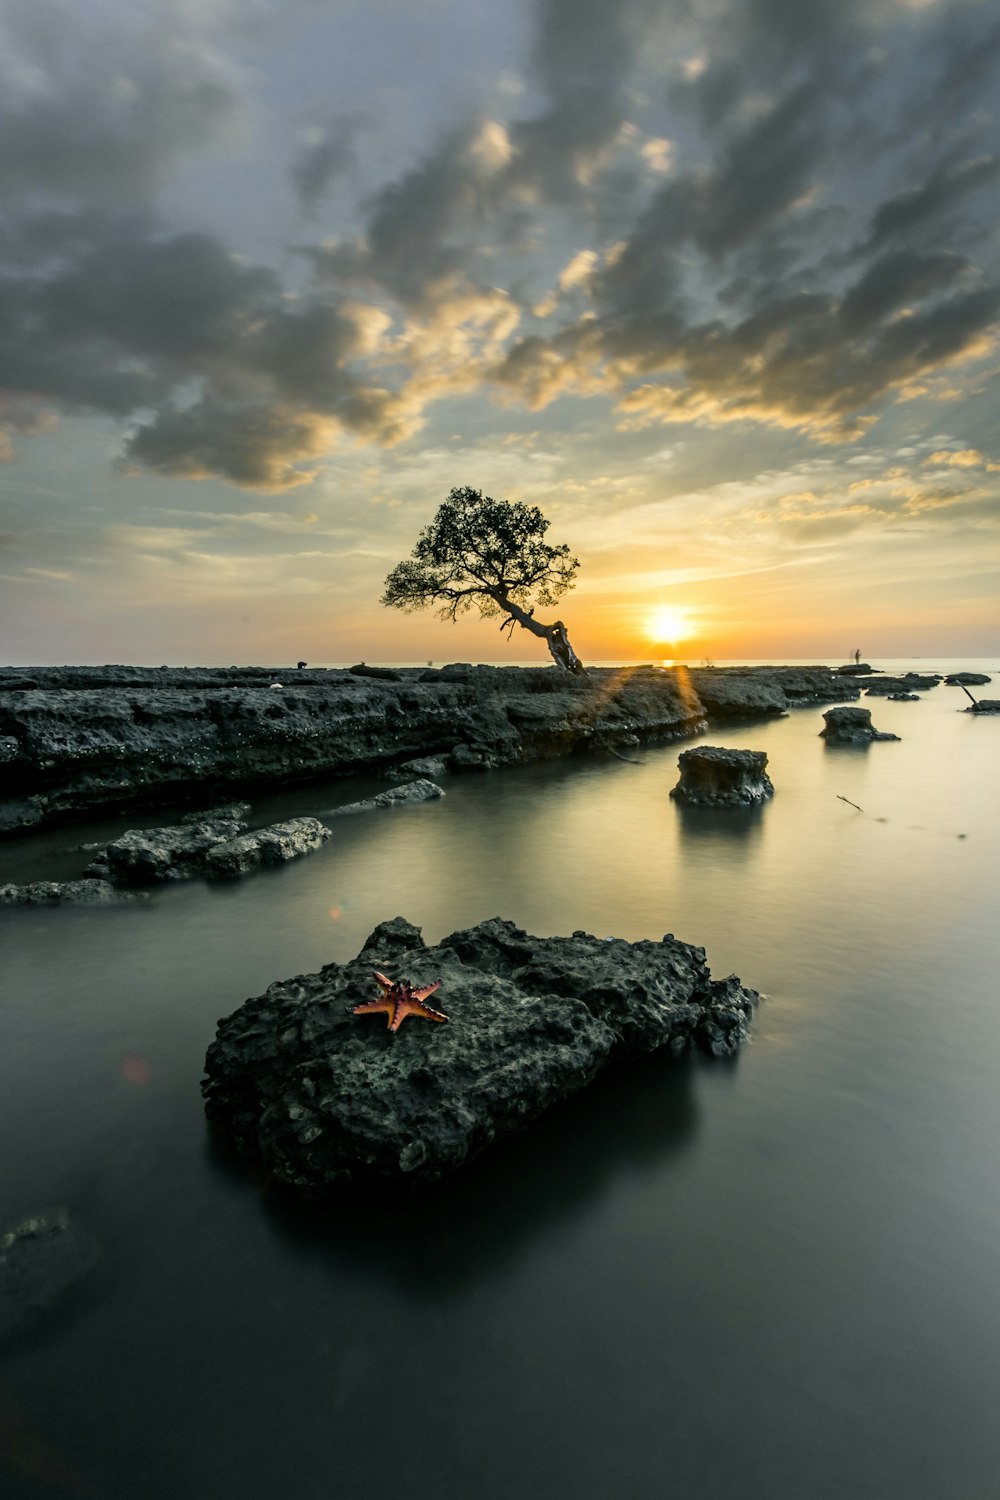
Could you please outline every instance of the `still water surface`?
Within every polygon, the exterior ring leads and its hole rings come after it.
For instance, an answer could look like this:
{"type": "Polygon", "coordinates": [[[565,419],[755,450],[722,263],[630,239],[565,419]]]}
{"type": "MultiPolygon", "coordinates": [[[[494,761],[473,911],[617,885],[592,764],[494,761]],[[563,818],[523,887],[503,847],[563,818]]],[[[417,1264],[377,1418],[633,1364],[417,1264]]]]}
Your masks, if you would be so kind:
{"type": "MultiPolygon", "coordinates": [[[[671,802],[679,745],[641,751],[642,765],[584,759],[448,779],[444,800],[337,821],[327,848],[285,868],[226,886],[175,885],[139,909],[0,911],[3,998],[0,1004],[0,1227],[48,1204],[65,1203],[102,1241],[104,1262],[86,1294],[0,1360],[0,1491],[12,1500],[62,1495],[237,1500],[515,1499],[746,1500],[996,1500],[1000,1487],[996,1416],[1000,1403],[1000,935],[998,929],[1000,718],[974,718],[959,688],[938,687],[916,704],[860,699],[902,742],[836,750],[818,740],[821,708],[710,735],[710,743],[766,750],[777,795],[759,812],[685,810],[671,802]],[[432,940],[497,913],[541,934],[586,930],[636,939],[672,933],[705,946],[715,975],[734,971],[765,994],[751,1044],[735,1063],[654,1058],[597,1085],[433,1191],[385,1208],[299,1205],[210,1149],[197,1085],[216,1021],[273,980],[353,956],[377,921],[400,913],[432,940]]],[[[70,847],[125,826],[108,823],[60,830],[3,850],[5,878],[67,877],[87,859],[70,847]]],[[[378,785],[360,780],[275,794],[254,804],[258,823],[351,800],[378,785]]]]}

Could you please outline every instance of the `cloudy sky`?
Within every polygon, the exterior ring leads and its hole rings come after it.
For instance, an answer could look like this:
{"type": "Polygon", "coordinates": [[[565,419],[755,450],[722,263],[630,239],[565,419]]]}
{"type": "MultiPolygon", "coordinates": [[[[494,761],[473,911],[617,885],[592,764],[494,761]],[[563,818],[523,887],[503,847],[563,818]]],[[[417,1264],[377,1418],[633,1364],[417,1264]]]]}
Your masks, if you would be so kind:
{"type": "Polygon", "coordinates": [[[534,658],[539,643],[472,619],[457,626],[381,608],[382,582],[454,485],[539,505],[582,563],[576,589],[559,607],[585,660],[670,656],[669,632],[688,659],[986,654],[1000,650],[1000,245],[1000,18],[989,0],[308,0],[0,0],[0,660],[7,662],[320,662],[534,658]]]}

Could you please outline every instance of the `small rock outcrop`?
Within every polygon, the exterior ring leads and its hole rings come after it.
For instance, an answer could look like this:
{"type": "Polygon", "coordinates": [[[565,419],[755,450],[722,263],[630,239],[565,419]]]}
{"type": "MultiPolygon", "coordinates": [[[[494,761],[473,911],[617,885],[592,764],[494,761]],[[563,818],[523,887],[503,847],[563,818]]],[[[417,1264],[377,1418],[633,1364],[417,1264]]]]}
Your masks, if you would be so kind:
{"type": "Polygon", "coordinates": [[[879,732],[871,725],[871,710],[850,706],[832,708],[823,714],[824,727],[819,734],[830,744],[864,744],[876,740],[898,741],[899,736],[886,732],[879,732]]]}
{"type": "Polygon", "coordinates": [[[913,702],[920,701],[920,697],[917,693],[905,692],[892,692],[886,695],[889,701],[904,702],[913,702]]]}
{"type": "Polygon", "coordinates": [[[426,779],[418,779],[390,789],[366,799],[327,810],[323,813],[324,817],[344,816],[380,808],[406,805],[439,797],[445,795],[441,787],[426,779]]]}
{"type": "Polygon", "coordinates": [[[989,684],[992,680],[989,675],[975,672],[963,671],[945,676],[944,681],[945,685],[973,686],[989,684]]]}
{"type": "Polygon", "coordinates": [[[925,674],[909,672],[900,676],[890,676],[880,675],[865,684],[866,696],[873,697],[879,696],[894,697],[903,694],[913,694],[928,691],[937,686],[942,680],[938,674],[925,674]]]}
{"type": "Polygon", "coordinates": [[[74,1219],[66,1208],[48,1208],[27,1217],[0,1235],[0,1343],[28,1331],[51,1310],[62,1302],[78,1283],[94,1269],[100,1258],[99,1246],[93,1236],[74,1219]]]}
{"type": "Polygon", "coordinates": [[[981,699],[968,707],[965,711],[980,714],[993,714],[1000,713],[1000,700],[988,699],[981,699]]]}
{"type": "Polygon", "coordinates": [[[72,881],[40,881],[27,884],[0,884],[0,905],[30,906],[35,905],[113,905],[142,898],[141,893],[119,889],[105,879],[86,878],[72,881]]]}
{"type": "Polygon", "coordinates": [[[686,803],[709,805],[748,805],[761,802],[774,795],[774,787],[766,771],[768,760],[766,753],[760,751],[727,749],[700,745],[682,752],[678,758],[681,779],[670,791],[670,796],[686,803]]]}
{"type": "Polygon", "coordinates": [[[276,983],[221,1022],[208,1050],[203,1088],[208,1119],[241,1149],[258,1157],[278,1179],[311,1197],[347,1185],[434,1182],[588,1083],[610,1061],[668,1046],[678,1051],[694,1043],[719,1056],[733,1055],[747,1037],[755,994],[733,977],[713,982],[702,951],[667,934],[660,942],[598,938],[579,931],[570,937],[536,938],[497,917],[426,947],[417,928],[398,917],[377,927],[355,960],[276,983]],[[375,970],[419,986],[442,980],[432,1003],[447,1015],[447,1024],[411,1017],[393,1034],[381,1015],[352,1015],[352,1006],[377,997],[375,970]]]}
{"type": "MultiPolygon", "coordinates": [[[[95,857],[87,868],[87,874],[120,886],[140,886],[200,877],[232,877],[263,866],[279,864],[318,848],[332,835],[316,818],[302,817],[248,832],[242,816],[207,816],[190,815],[185,822],[165,827],[127,831],[95,857]]],[[[222,812],[240,812],[242,804],[222,812]]]]}

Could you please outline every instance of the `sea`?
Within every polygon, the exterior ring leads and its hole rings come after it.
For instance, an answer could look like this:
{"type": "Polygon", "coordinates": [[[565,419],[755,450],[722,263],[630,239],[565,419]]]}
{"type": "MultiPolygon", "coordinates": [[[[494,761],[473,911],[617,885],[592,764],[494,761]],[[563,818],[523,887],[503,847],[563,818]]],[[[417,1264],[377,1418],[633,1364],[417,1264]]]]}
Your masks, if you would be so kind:
{"type": "MultiPolygon", "coordinates": [[[[65,1206],[102,1248],[93,1275],[0,1353],[0,1491],[7,1500],[76,1496],[122,1500],[748,1500],[996,1500],[1000,1492],[1000,908],[1000,716],[974,715],[961,688],[938,685],[915,702],[857,699],[897,741],[835,748],[819,737],[825,705],[798,706],[784,718],[712,729],[703,742],[766,751],[775,797],[755,810],[687,808],[670,799],[681,743],[444,778],[443,799],[341,819],[322,851],[233,884],[176,883],[138,906],[0,910],[0,1232],[44,1207],[65,1206]],[[734,972],[762,994],[750,1042],[736,1060],[656,1055],[614,1072],[435,1187],[397,1201],[304,1203],[217,1146],[207,1133],[198,1082],[217,1021],[275,980],[353,957],[377,922],[400,914],[421,927],[428,942],[497,914],[533,932],[681,938],[704,947],[714,976],[734,972]]],[[[0,845],[4,880],[68,878],[81,872],[88,850],[152,815],[69,825],[0,845]]],[[[322,811],[385,787],[372,776],[267,792],[252,799],[254,823],[322,811]]],[[[976,696],[1000,696],[1000,659],[879,661],[881,670],[997,673],[976,696]]]]}

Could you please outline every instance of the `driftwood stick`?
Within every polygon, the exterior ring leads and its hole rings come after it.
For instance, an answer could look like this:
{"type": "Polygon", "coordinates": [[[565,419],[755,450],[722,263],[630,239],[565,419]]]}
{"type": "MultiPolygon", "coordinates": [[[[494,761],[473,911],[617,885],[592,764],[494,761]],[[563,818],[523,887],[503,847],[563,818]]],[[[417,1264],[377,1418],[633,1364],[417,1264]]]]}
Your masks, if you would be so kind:
{"type": "Polygon", "coordinates": [[[863,812],[863,809],[845,797],[841,796],[840,794],[836,794],[838,799],[843,801],[857,810],[863,812]]]}
{"type": "Polygon", "coordinates": [[[978,710],[979,706],[979,703],[964,684],[959,684],[970,700],[973,706],[973,708],[978,710]]]}

